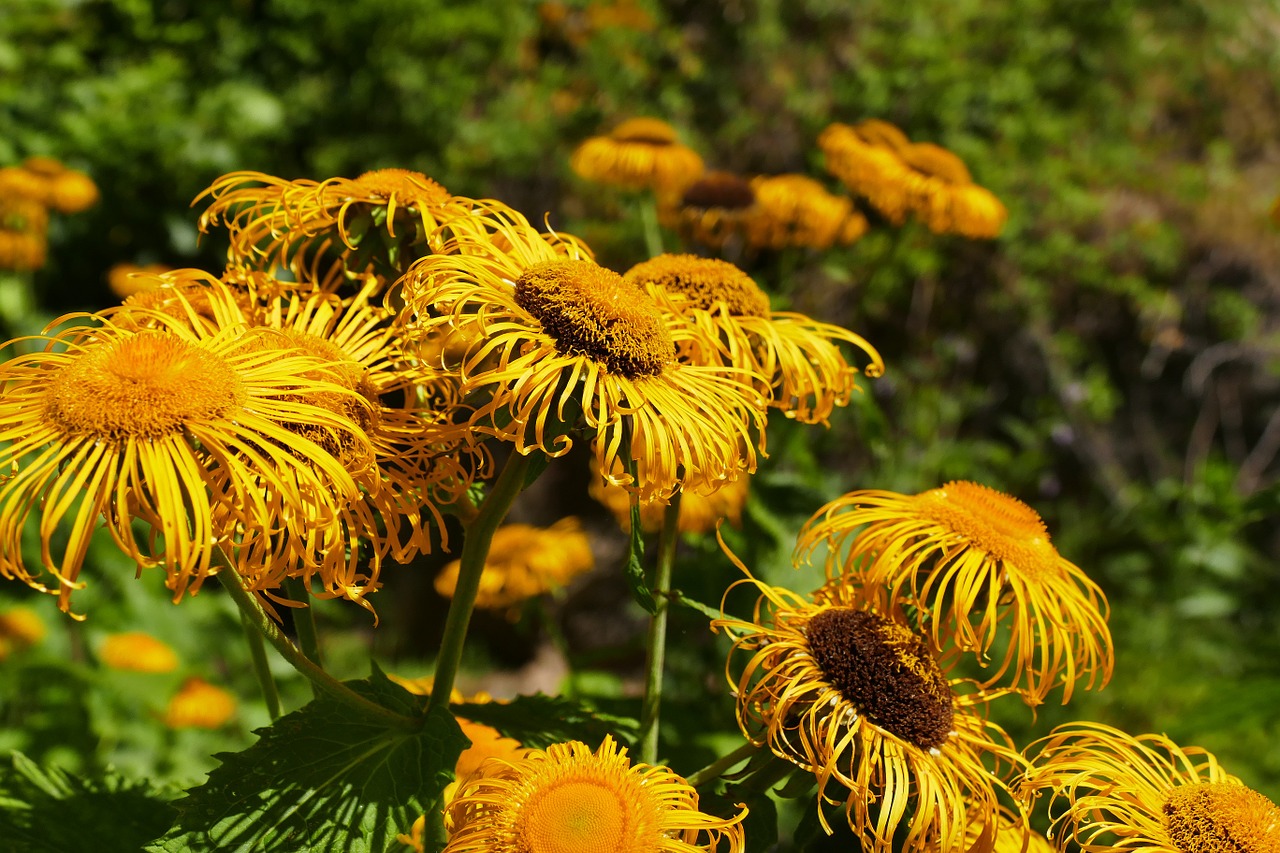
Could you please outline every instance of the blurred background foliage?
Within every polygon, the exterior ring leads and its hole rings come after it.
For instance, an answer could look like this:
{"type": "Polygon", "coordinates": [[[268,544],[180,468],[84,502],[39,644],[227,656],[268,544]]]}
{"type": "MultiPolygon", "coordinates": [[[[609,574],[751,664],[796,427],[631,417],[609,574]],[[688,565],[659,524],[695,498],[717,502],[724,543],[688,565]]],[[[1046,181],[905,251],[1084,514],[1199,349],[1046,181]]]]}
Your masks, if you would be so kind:
{"type": "MultiPolygon", "coordinates": [[[[1280,463],[1280,235],[1266,213],[1280,186],[1280,7],[1246,0],[861,0],[601,0],[594,2],[371,0],[348,4],[293,0],[15,0],[0,17],[0,166],[47,154],[89,173],[103,192],[97,208],[53,222],[48,264],[35,275],[41,317],[110,305],[105,272],[119,261],[221,270],[224,247],[215,236],[197,242],[191,200],[219,174],[241,168],[315,180],[393,165],[423,171],[457,194],[497,198],[588,240],[602,262],[621,270],[643,258],[640,228],[617,199],[573,177],[567,159],[579,141],[633,115],[670,120],[711,165],[744,173],[823,172],[814,139],[829,122],[879,117],[956,152],[1011,211],[1001,239],[979,243],[876,224],[859,244],[821,254],[762,255],[738,260],[784,305],[861,332],[882,351],[889,370],[824,430],[776,420],[741,530],[725,530],[733,550],[764,579],[805,590],[819,573],[791,568],[790,551],[800,524],[826,500],[857,487],[912,492],[970,478],[1020,497],[1043,514],[1060,550],[1102,583],[1111,601],[1117,667],[1108,689],[1002,719],[1021,743],[1065,719],[1095,719],[1208,747],[1249,784],[1280,801],[1280,632],[1280,463]]],[[[86,633],[148,625],[211,677],[254,693],[231,608],[213,594],[171,608],[154,578],[144,586],[104,552],[86,625],[63,625],[49,602],[36,602],[56,630],[44,647],[3,665],[5,746],[88,766],[110,762],[188,785],[212,764],[189,761],[246,740],[266,714],[250,701],[236,726],[198,744],[158,744],[133,702],[145,689],[87,692],[86,633]]],[[[564,688],[627,711],[642,658],[641,615],[628,602],[617,564],[623,546],[610,518],[585,497],[586,464],[577,456],[517,510],[516,519],[547,523],[574,511],[597,537],[598,571],[516,621],[479,615],[470,672],[494,666],[510,678],[475,686],[564,688]],[[575,675],[561,686],[565,653],[575,675]]],[[[686,774],[738,741],[722,675],[724,650],[697,611],[678,609],[663,742],[686,774]]],[[[391,670],[422,674],[445,607],[430,589],[435,560],[420,568],[387,570],[376,632],[362,613],[322,606],[331,659],[349,655],[354,677],[367,640],[391,670]]],[[[716,605],[735,572],[710,536],[687,545],[676,582],[690,597],[716,605]]]]}

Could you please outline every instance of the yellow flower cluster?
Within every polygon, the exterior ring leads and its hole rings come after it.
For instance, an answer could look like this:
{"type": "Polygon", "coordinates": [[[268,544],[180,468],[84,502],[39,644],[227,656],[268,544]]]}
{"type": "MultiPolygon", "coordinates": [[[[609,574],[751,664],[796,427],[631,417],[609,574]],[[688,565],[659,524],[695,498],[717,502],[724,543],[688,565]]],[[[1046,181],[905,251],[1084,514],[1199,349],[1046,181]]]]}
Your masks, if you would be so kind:
{"type": "Polygon", "coordinates": [[[98,201],[98,188],[87,174],[64,167],[58,160],[46,157],[30,157],[20,166],[0,167],[0,269],[24,271],[37,269],[44,265],[47,251],[47,229],[50,210],[62,213],[79,213],[98,201]]]}

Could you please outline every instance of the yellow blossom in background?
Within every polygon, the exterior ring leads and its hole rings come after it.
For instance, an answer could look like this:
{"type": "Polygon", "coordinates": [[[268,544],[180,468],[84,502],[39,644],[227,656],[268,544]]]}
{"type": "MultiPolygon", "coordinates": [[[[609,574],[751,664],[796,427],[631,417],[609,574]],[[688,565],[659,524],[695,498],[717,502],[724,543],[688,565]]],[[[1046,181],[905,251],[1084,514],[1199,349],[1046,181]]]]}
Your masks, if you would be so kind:
{"type": "Polygon", "coordinates": [[[721,819],[699,811],[699,795],[685,780],[666,767],[632,763],[626,751],[607,736],[597,751],[577,741],[553,745],[544,750],[531,750],[520,760],[491,759],[472,780],[462,784],[447,809],[445,820],[450,837],[444,853],[569,853],[573,851],[612,851],[616,853],[692,853],[716,851],[740,853],[743,843],[741,822],[746,816],[745,807],[735,818],[721,819]]]}
{"type": "Polygon", "coordinates": [[[912,211],[933,233],[953,233],[972,238],[995,238],[999,235],[1007,218],[1006,208],[990,191],[974,183],[967,167],[954,153],[931,143],[916,143],[906,147],[899,155],[914,172],[906,179],[912,211]]]}
{"type": "MultiPolygon", "coordinates": [[[[545,529],[520,523],[504,525],[495,532],[482,575],[476,601],[476,607],[499,610],[511,608],[528,599],[563,587],[574,578],[595,568],[589,541],[576,517],[568,517],[545,529]]],[[[456,560],[445,566],[435,580],[436,590],[445,598],[452,598],[460,569],[460,561],[456,560]]]]}
{"type": "Polygon", "coordinates": [[[903,224],[910,209],[911,200],[907,184],[911,171],[898,154],[900,130],[895,134],[886,132],[887,123],[877,122],[868,133],[866,125],[851,126],[841,123],[832,124],[823,131],[817,142],[824,155],[825,169],[840,180],[852,193],[865,197],[873,207],[894,225],[903,224]]]}
{"type": "Polygon", "coordinates": [[[660,196],[680,192],[703,172],[703,160],[695,151],[679,143],[675,130],[661,119],[640,117],[624,121],[606,136],[592,137],[581,144],[572,154],[570,165],[577,174],[586,180],[638,190],[647,188],[660,196]]]}
{"type": "Polygon", "coordinates": [[[1020,761],[1004,732],[986,720],[985,707],[990,697],[982,692],[962,692],[967,682],[950,676],[955,661],[936,658],[927,639],[900,622],[862,606],[855,596],[839,590],[817,601],[749,579],[761,592],[751,621],[723,618],[712,622],[734,641],[725,673],[737,699],[738,724],[746,738],[817,776],[821,823],[829,829],[821,802],[842,804],[849,824],[870,853],[889,853],[897,834],[904,850],[958,849],[971,823],[990,824],[996,819],[996,789],[1005,785],[986,763],[1008,768],[1020,761]],[[745,664],[736,663],[740,653],[748,657],[745,664]]]}
{"type": "Polygon", "coordinates": [[[98,658],[103,665],[116,670],[161,674],[172,672],[178,668],[179,660],[175,651],[167,644],[144,632],[126,632],[109,635],[105,638],[98,650],[98,658]]]}
{"type": "Polygon", "coordinates": [[[166,265],[157,263],[141,265],[125,262],[112,266],[107,273],[107,283],[112,293],[122,300],[139,293],[158,288],[164,281],[158,277],[172,269],[166,265]]]}
{"type": "Polygon", "coordinates": [[[1050,791],[1054,846],[1060,851],[1077,848],[1087,853],[1110,853],[1119,849],[1149,853],[1277,853],[1280,849],[1280,807],[1224,770],[1210,752],[1198,747],[1181,747],[1166,736],[1155,734],[1134,736],[1100,723],[1082,722],[1062,725],[1032,746],[1035,751],[1023,785],[1023,795],[1031,799],[1044,790],[1050,791]]]}
{"type": "Polygon", "coordinates": [[[872,377],[881,375],[884,365],[876,349],[862,337],[842,327],[815,321],[800,313],[771,311],[768,297],[745,272],[727,261],[690,255],[664,254],[636,265],[624,275],[627,280],[645,289],[663,309],[687,320],[702,332],[681,350],[681,358],[700,365],[719,364],[740,369],[757,379],[759,390],[768,397],[768,405],[803,423],[825,423],[835,407],[847,405],[857,386],[858,368],[847,360],[839,344],[849,344],[870,358],[865,373],[872,377]]]}
{"type": "Polygon", "coordinates": [[[0,614],[0,663],[8,658],[11,653],[29,648],[42,642],[47,633],[47,626],[33,609],[23,606],[15,606],[0,614]]]}
{"type": "Polygon", "coordinates": [[[196,677],[187,679],[176,694],[170,699],[162,718],[165,725],[173,729],[191,728],[218,729],[225,725],[235,717],[238,705],[236,698],[229,692],[196,677]]]}
{"type": "Polygon", "coordinates": [[[67,169],[49,178],[49,184],[46,197],[49,207],[61,213],[73,214],[81,212],[95,205],[100,197],[98,187],[87,174],[78,171],[67,169]]]}
{"type": "Polygon", "coordinates": [[[47,236],[48,212],[42,201],[14,192],[9,192],[0,184],[0,268],[21,271],[35,270],[43,266],[47,255],[47,236]]]}
{"type": "Polygon", "coordinates": [[[836,244],[847,245],[857,240],[866,232],[868,225],[866,218],[854,208],[851,199],[832,195],[818,182],[804,175],[785,174],[773,176],[757,176],[750,181],[757,203],[757,213],[747,223],[747,240],[752,247],[778,250],[793,246],[821,250],[827,249],[836,244]]]}
{"type": "Polygon", "coordinates": [[[1058,684],[1065,685],[1063,702],[1068,701],[1076,682],[1087,677],[1089,687],[1105,685],[1112,672],[1113,658],[1105,598],[1098,586],[1055,549],[1040,515],[1019,500],[979,484],[961,481],[915,495],[869,490],[851,492],[822,507],[806,524],[797,540],[796,561],[807,559],[820,544],[827,548],[827,576],[863,588],[872,600],[883,598],[886,607],[915,609],[921,628],[939,645],[977,653],[984,662],[1003,625],[1007,627],[1007,649],[995,672],[983,686],[1005,685],[1019,690],[1029,704],[1037,704],[1058,684]]]}
{"type": "Polygon", "coordinates": [[[716,251],[729,252],[738,251],[745,247],[749,224],[760,214],[755,192],[750,182],[738,175],[725,171],[710,171],[686,187],[682,194],[666,197],[660,200],[659,221],[663,226],[675,231],[685,240],[716,251]]]}
{"type": "MultiPolygon", "coordinates": [[[[747,501],[749,490],[749,477],[743,476],[706,495],[691,493],[681,494],[677,526],[681,533],[704,534],[713,531],[722,519],[736,527],[740,526],[742,511],[747,501]]],[[[593,480],[589,488],[592,497],[609,509],[623,530],[629,533],[631,524],[630,505],[630,493],[623,487],[612,485],[601,476],[593,480]]],[[[654,501],[646,501],[639,504],[642,528],[647,534],[661,530],[666,504],[654,501]]]]}

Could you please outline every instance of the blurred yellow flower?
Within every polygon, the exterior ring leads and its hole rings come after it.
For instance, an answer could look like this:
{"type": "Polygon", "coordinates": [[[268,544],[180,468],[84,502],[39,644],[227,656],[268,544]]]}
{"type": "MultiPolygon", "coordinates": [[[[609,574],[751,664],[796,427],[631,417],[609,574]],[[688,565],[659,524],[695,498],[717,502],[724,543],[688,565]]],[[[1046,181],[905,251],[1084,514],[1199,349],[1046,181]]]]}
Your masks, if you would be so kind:
{"type": "Polygon", "coordinates": [[[699,795],[685,780],[666,767],[632,763],[626,752],[607,735],[597,751],[577,741],[552,745],[545,750],[531,750],[520,760],[493,759],[476,775],[462,784],[446,811],[445,823],[450,837],[444,853],[568,853],[572,851],[614,851],[618,853],[688,853],[723,850],[727,853],[740,853],[743,843],[741,821],[747,816],[745,807],[735,818],[721,819],[699,811],[699,795]]]}
{"type": "Polygon", "coordinates": [[[5,660],[14,650],[24,650],[40,643],[47,634],[47,628],[43,621],[33,609],[25,606],[15,606],[0,614],[0,661],[5,660]]]}
{"type": "Polygon", "coordinates": [[[703,159],[693,150],[679,143],[674,128],[660,119],[640,117],[624,121],[606,136],[592,137],[581,144],[573,153],[570,163],[573,170],[586,180],[634,189],[649,189],[660,195],[679,192],[703,172],[703,159]]]}
{"type": "MultiPolygon", "coordinates": [[[[681,494],[677,528],[682,533],[703,534],[713,531],[722,519],[737,527],[741,522],[741,514],[748,497],[750,478],[744,475],[706,495],[691,493],[681,494]]],[[[589,488],[591,496],[610,510],[623,530],[629,533],[631,524],[630,505],[630,493],[623,487],[612,485],[601,476],[593,480],[589,488]]],[[[646,501],[639,504],[642,528],[647,534],[661,530],[666,504],[655,501],[646,501]]]]}
{"type": "Polygon", "coordinates": [[[78,171],[67,169],[49,178],[49,184],[46,197],[49,207],[62,213],[76,213],[84,211],[97,203],[100,197],[98,187],[88,175],[78,171]]]}
{"type": "Polygon", "coordinates": [[[163,674],[172,672],[178,668],[179,660],[175,651],[167,644],[144,632],[127,632],[108,635],[99,647],[98,658],[103,665],[116,670],[163,674]]]}
{"type": "Polygon", "coordinates": [[[173,729],[190,728],[219,729],[235,717],[238,704],[236,698],[229,692],[196,677],[187,679],[176,694],[170,700],[162,718],[165,725],[173,729]]]}
{"type": "MultiPolygon", "coordinates": [[[[487,609],[508,609],[528,599],[562,587],[574,578],[595,568],[589,541],[576,517],[568,517],[545,529],[523,524],[505,524],[495,532],[480,583],[476,606],[487,609]]],[[[436,590],[447,599],[454,595],[461,562],[456,560],[445,566],[435,581],[436,590]]]]}
{"type": "Polygon", "coordinates": [[[854,208],[850,198],[833,196],[817,181],[800,174],[755,177],[750,181],[757,201],[757,212],[747,223],[747,240],[752,247],[778,250],[792,246],[824,250],[836,244],[848,245],[861,237],[869,227],[866,218],[854,208]]]}
{"type": "Polygon", "coordinates": [[[822,150],[826,169],[840,180],[852,193],[865,197],[875,209],[894,225],[903,225],[912,204],[907,185],[912,172],[898,154],[900,130],[895,134],[886,132],[887,123],[878,122],[868,131],[866,123],[857,126],[835,123],[827,127],[818,138],[818,146],[822,150]]]}
{"type": "Polygon", "coordinates": [[[682,194],[666,196],[660,200],[659,219],[662,225],[679,233],[684,240],[718,251],[736,251],[745,248],[749,223],[753,221],[759,213],[755,191],[750,182],[738,175],[725,171],[712,171],[704,174],[685,188],[682,194]]]}
{"type": "Polygon", "coordinates": [[[906,147],[899,155],[914,173],[906,179],[912,211],[933,233],[955,233],[972,238],[995,238],[999,235],[1007,218],[1006,208],[990,191],[973,183],[968,169],[959,157],[942,147],[929,143],[916,143],[906,147]]]}
{"type": "Polygon", "coordinates": [[[47,235],[48,213],[42,201],[19,194],[10,194],[0,187],[0,269],[26,271],[38,269],[44,264],[47,253],[47,235]]]}
{"type": "Polygon", "coordinates": [[[107,282],[110,289],[117,297],[123,300],[135,294],[158,288],[164,281],[158,277],[164,273],[169,272],[171,268],[163,264],[156,263],[144,265],[122,262],[111,267],[107,273],[107,282]]]}

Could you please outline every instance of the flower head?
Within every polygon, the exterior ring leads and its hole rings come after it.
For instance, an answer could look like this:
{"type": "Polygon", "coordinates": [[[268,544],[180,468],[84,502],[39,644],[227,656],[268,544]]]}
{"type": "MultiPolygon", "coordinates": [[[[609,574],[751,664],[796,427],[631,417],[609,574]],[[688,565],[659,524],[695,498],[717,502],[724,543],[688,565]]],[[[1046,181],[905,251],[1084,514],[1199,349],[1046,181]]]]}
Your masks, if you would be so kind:
{"type": "Polygon", "coordinates": [[[1007,218],[1006,208],[992,192],[974,183],[968,169],[961,159],[946,149],[930,143],[914,143],[898,153],[913,172],[907,179],[912,209],[922,222],[935,233],[954,233],[973,238],[995,238],[999,235],[1007,218]]]}
{"type": "Polygon", "coordinates": [[[581,144],[571,156],[571,166],[577,174],[589,181],[620,186],[629,189],[649,189],[661,194],[680,191],[703,171],[703,159],[693,150],[679,143],[674,128],[659,119],[642,117],[625,120],[605,136],[592,137],[581,144]]]}
{"type": "Polygon", "coordinates": [[[1058,684],[1065,684],[1063,702],[1069,700],[1075,682],[1088,676],[1088,686],[1107,683],[1113,664],[1106,600],[1098,586],[1056,550],[1039,515],[1023,502],[980,484],[959,481],[912,496],[882,491],[854,491],[826,505],[811,518],[799,536],[795,559],[805,559],[822,543],[828,548],[827,574],[858,586],[872,600],[883,600],[887,606],[909,605],[917,610],[919,623],[937,645],[985,655],[1006,623],[1008,627],[1008,647],[996,673],[983,684],[989,687],[1006,678],[1034,705],[1058,684]]]}
{"type": "Polygon", "coordinates": [[[103,665],[116,670],[150,673],[170,673],[179,667],[179,659],[171,646],[148,634],[141,632],[124,632],[110,635],[104,639],[98,651],[98,657],[103,665]]]}
{"type": "Polygon", "coordinates": [[[218,729],[225,725],[235,716],[238,704],[234,696],[224,689],[196,677],[190,677],[184,682],[178,692],[170,699],[162,718],[165,725],[172,729],[191,728],[218,729]]]}
{"type": "Polygon", "coordinates": [[[752,184],[743,177],[727,171],[712,171],[706,173],[685,188],[682,194],[668,197],[663,200],[659,210],[659,217],[663,225],[680,233],[683,238],[711,249],[742,248],[746,241],[748,225],[758,217],[760,210],[752,184]]]}
{"type": "Polygon", "coordinates": [[[877,351],[864,338],[838,326],[817,322],[800,313],[771,311],[768,297],[743,270],[725,261],[688,255],[665,254],[639,264],[626,273],[625,279],[643,287],[664,309],[686,319],[703,332],[681,354],[694,364],[719,364],[739,368],[760,379],[760,390],[769,396],[769,405],[804,423],[824,423],[836,405],[846,405],[856,387],[857,368],[847,361],[838,343],[852,344],[872,359],[865,372],[870,376],[879,376],[884,366],[877,351]]]}
{"type": "Polygon", "coordinates": [[[756,248],[782,249],[791,246],[825,250],[838,243],[846,245],[855,241],[865,233],[868,227],[866,218],[854,209],[850,198],[833,196],[818,182],[804,175],[787,174],[752,178],[751,183],[757,202],[757,214],[747,222],[747,243],[756,248]]]}
{"type": "Polygon", "coordinates": [[[170,267],[158,263],[143,265],[128,263],[118,263],[109,269],[107,275],[107,284],[112,293],[122,300],[139,293],[157,288],[163,283],[162,274],[171,271],[170,267]]]}
{"type": "MultiPolygon", "coordinates": [[[[507,610],[524,601],[566,585],[573,578],[591,570],[595,565],[589,542],[577,518],[571,517],[561,520],[547,529],[523,524],[505,524],[495,532],[485,563],[475,606],[488,609],[507,610]]],[[[456,560],[444,567],[434,583],[441,596],[451,598],[456,587],[461,562],[456,560]]]]}
{"type": "Polygon", "coordinates": [[[0,613],[0,662],[4,661],[12,651],[29,648],[40,643],[47,634],[47,628],[43,621],[33,609],[23,606],[16,606],[0,613]]]}
{"type": "Polygon", "coordinates": [[[1039,743],[1022,788],[1028,797],[1048,788],[1053,792],[1050,807],[1064,799],[1066,808],[1053,819],[1057,850],[1065,850],[1072,840],[1086,853],[1120,850],[1140,850],[1152,853],[1277,853],[1280,849],[1280,807],[1223,770],[1213,755],[1198,747],[1182,748],[1165,736],[1153,734],[1133,736],[1097,722],[1061,725],[1039,743]]]}
{"type": "Polygon", "coordinates": [[[908,190],[908,181],[912,173],[898,153],[907,143],[904,135],[894,127],[881,121],[871,125],[865,123],[855,126],[838,123],[828,126],[818,138],[818,144],[823,152],[826,170],[841,180],[852,193],[865,197],[874,208],[894,225],[902,225],[911,207],[911,197],[908,190]]]}
{"type": "MultiPolygon", "coordinates": [[[[6,192],[0,185],[0,269],[23,270],[34,270],[43,266],[47,253],[47,235],[48,213],[43,201],[16,193],[6,192]]],[[[6,170],[0,169],[0,176],[6,170]]]]}
{"type": "Polygon", "coordinates": [[[734,639],[726,673],[736,694],[738,722],[746,738],[817,776],[820,800],[843,804],[849,824],[872,852],[894,850],[895,832],[903,838],[903,849],[957,849],[971,821],[993,821],[998,780],[984,765],[984,756],[1012,764],[1017,758],[1003,733],[980,714],[989,697],[980,692],[959,692],[964,681],[949,678],[950,662],[935,657],[926,638],[904,624],[865,607],[838,588],[822,599],[810,599],[750,579],[762,592],[751,621],[723,618],[712,623],[734,639]]]}
{"type": "Polygon", "coordinates": [[[684,779],[665,767],[631,763],[626,751],[607,736],[597,751],[578,741],[552,745],[547,750],[531,750],[519,761],[492,759],[470,781],[463,783],[446,811],[446,827],[451,833],[444,853],[575,853],[589,849],[620,853],[693,853],[718,850],[736,853],[743,847],[741,823],[746,811],[731,819],[720,819],[699,811],[699,795],[684,779]]]}

